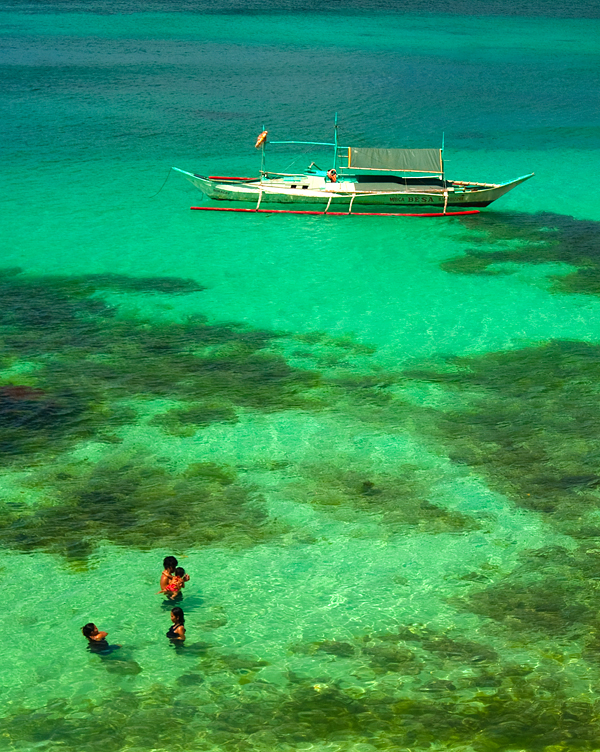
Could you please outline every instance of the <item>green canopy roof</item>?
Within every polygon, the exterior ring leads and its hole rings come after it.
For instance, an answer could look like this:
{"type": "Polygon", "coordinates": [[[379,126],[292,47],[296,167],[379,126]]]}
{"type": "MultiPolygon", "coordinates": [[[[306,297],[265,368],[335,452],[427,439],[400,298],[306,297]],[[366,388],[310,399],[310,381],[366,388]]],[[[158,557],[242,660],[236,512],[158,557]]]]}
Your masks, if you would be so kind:
{"type": "Polygon", "coordinates": [[[442,153],[441,149],[394,149],[362,148],[348,147],[348,168],[384,171],[397,171],[427,173],[442,174],[443,170],[442,153]]]}

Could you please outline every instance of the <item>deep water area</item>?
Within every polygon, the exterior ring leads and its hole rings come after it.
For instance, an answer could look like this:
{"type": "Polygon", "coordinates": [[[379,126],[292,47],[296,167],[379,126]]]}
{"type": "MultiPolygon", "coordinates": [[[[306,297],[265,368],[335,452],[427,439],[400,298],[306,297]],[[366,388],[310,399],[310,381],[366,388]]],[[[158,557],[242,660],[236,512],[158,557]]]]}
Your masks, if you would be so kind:
{"type": "MultiPolygon", "coordinates": [[[[3,167],[0,281],[0,531],[4,650],[0,651],[0,749],[12,752],[436,752],[596,752],[600,733],[600,207],[592,176],[600,158],[600,10],[596,2],[473,3],[370,0],[245,3],[11,0],[0,4],[0,126],[3,167]],[[500,183],[535,171],[535,176],[477,215],[449,218],[298,216],[191,212],[206,199],[170,167],[217,175],[255,175],[261,166],[255,138],[265,128],[271,140],[330,141],[337,112],[340,143],[369,147],[443,147],[450,178],[500,183]],[[164,556],[175,555],[190,577],[176,603],[185,611],[186,642],[167,640],[173,602],[157,592],[164,556]],[[108,632],[106,649],[90,649],[80,629],[90,621],[108,632]]],[[[268,145],[268,168],[287,172],[330,161],[329,149],[268,145]]]]}

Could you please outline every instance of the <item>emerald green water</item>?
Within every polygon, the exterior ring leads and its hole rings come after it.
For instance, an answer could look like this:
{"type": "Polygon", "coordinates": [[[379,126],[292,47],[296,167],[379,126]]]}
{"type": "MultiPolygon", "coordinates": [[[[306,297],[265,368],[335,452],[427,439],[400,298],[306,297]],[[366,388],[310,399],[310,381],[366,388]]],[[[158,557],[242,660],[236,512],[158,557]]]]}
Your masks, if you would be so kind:
{"type": "MultiPolygon", "coordinates": [[[[402,8],[371,3],[319,7],[5,3],[1,6],[2,268],[0,275],[0,531],[4,601],[0,621],[7,646],[0,654],[0,749],[159,752],[214,750],[595,750],[599,728],[600,421],[596,410],[600,380],[600,204],[593,180],[600,153],[598,8],[595,3],[508,9],[491,4],[487,17],[459,5],[402,8]],[[479,215],[457,219],[224,215],[189,211],[203,197],[169,167],[213,174],[254,174],[259,166],[253,142],[265,124],[274,139],[329,139],[336,110],[343,143],[370,146],[436,146],[444,133],[448,176],[497,183],[534,171],[537,175],[479,215]],[[163,556],[174,553],[191,577],[183,599],[188,641],[177,651],[166,640],[170,611],[157,594],[163,556]],[[122,647],[106,658],[88,652],[80,629],[92,620],[122,647]]],[[[273,151],[267,154],[271,168],[327,163],[327,153],[273,151]]]]}

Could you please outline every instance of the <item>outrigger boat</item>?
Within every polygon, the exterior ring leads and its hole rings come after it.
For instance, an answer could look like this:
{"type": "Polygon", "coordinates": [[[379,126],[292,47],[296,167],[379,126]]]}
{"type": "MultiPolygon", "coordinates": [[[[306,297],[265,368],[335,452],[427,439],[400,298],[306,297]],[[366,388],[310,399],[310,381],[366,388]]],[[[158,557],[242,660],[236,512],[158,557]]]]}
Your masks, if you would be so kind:
{"type": "Polygon", "coordinates": [[[532,173],[508,182],[497,184],[446,179],[442,149],[389,149],[338,146],[336,118],[334,143],[299,141],[268,141],[273,145],[333,146],[333,167],[323,171],[314,162],[302,173],[278,173],[265,170],[265,150],[268,132],[264,130],[259,136],[255,146],[262,149],[261,171],[258,178],[245,177],[204,176],[176,168],[204,194],[212,200],[252,203],[254,207],[236,209],[207,206],[191,208],[201,210],[250,211],[323,214],[400,214],[389,210],[410,210],[411,214],[430,216],[475,213],[531,177],[532,173]],[[316,211],[301,211],[260,208],[266,204],[309,205],[322,208],[316,211]],[[384,212],[355,212],[356,207],[376,207],[386,207],[384,212]]]}

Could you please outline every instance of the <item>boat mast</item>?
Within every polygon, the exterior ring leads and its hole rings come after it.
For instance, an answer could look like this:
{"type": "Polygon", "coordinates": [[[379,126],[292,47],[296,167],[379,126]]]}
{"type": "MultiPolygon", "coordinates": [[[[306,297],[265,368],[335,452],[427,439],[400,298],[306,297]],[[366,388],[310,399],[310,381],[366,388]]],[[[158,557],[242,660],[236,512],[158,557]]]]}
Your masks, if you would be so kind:
{"type": "Polygon", "coordinates": [[[334,122],[334,146],[333,165],[333,169],[336,170],[337,168],[337,163],[338,141],[338,114],[336,111],[334,122]]]}
{"type": "Polygon", "coordinates": [[[443,132],[442,135],[441,157],[442,159],[442,180],[445,186],[445,177],[444,162],[444,158],[445,136],[445,132],[443,132]]]}
{"type": "MultiPolygon", "coordinates": [[[[264,175],[265,171],[265,164],[266,156],[265,152],[266,142],[266,137],[262,144],[261,155],[261,170],[260,168],[261,175],[264,175]]],[[[265,130],[265,126],[263,122],[262,131],[264,132],[265,130]]]]}

